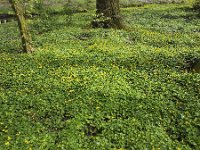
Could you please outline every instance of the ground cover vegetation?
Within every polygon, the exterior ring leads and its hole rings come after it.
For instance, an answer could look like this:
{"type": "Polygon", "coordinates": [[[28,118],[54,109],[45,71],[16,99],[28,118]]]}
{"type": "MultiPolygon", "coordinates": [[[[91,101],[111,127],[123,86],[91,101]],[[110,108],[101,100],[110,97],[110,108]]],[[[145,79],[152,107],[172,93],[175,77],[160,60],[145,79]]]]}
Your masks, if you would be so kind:
{"type": "MultiPolygon", "coordinates": [[[[128,28],[123,30],[96,28],[91,28],[90,24],[96,15],[93,9],[81,12],[72,13],[70,9],[59,7],[55,8],[58,13],[51,13],[56,11],[49,8],[44,14],[27,20],[32,37],[32,44],[35,50],[33,54],[22,54],[19,32],[15,21],[0,25],[0,141],[1,149],[44,150],[53,149],[91,150],[95,149],[132,150],[143,149],[154,150],[158,149],[165,150],[198,150],[200,146],[200,102],[200,79],[199,70],[194,68],[200,57],[200,19],[197,12],[192,8],[194,4],[188,3],[174,4],[146,4],[139,7],[130,7],[121,9],[121,15],[128,28]]],[[[78,5],[72,5],[79,10],[78,5]]]]}

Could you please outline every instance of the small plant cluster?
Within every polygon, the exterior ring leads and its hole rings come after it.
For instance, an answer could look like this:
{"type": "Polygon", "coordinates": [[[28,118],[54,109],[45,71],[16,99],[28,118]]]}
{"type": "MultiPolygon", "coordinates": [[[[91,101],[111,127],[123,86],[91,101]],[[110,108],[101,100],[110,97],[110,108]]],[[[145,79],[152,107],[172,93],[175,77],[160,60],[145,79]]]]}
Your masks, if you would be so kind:
{"type": "Polygon", "coordinates": [[[92,22],[92,26],[96,28],[110,28],[111,27],[112,19],[112,18],[104,16],[104,14],[97,14],[99,15],[95,15],[94,20],[92,22]]]}

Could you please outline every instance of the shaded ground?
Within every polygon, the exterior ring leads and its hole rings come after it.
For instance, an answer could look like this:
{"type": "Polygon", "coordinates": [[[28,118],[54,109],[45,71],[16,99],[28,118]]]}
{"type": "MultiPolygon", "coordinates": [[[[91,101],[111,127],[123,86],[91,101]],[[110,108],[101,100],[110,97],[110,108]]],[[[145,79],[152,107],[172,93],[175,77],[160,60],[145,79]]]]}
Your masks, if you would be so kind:
{"type": "Polygon", "coordinates": [[[7,20],[15,17],[15,15],[9,14],[0,14],[0,20],[2,20],[6,19],[7,20]]]}

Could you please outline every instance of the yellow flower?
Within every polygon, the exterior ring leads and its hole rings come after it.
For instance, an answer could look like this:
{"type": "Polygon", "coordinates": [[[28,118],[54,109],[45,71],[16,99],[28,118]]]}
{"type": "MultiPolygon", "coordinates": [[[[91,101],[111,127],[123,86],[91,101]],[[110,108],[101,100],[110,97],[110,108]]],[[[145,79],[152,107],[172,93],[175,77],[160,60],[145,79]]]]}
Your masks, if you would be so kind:
{"type": "Polygon", "coordinates": [[[74,92],[74,90],[69,90],[69,94],[70,93],[74,92]]]}
{"type": "Polygon", "coordinates": [[[9,130],[3,129],[2,130],[3,132],[7,133],[8,131],[9,130]]]}
{"type": "Polygon", "coordinates": [[[9,135],[7,138],[8,142],[9,141],[12,139],[9,135]]]}
{"type": "Polygon", "coordinates": [[[24,143],[29,144],[30,144],[30,140],[29,142],[26,138],[24,141],[24,143]]]}
{"type": "Polygon", "coordinates": [[[6,142],[5,143],[6,146],[10,145],[10,142],[8,141],[6,142]]]}

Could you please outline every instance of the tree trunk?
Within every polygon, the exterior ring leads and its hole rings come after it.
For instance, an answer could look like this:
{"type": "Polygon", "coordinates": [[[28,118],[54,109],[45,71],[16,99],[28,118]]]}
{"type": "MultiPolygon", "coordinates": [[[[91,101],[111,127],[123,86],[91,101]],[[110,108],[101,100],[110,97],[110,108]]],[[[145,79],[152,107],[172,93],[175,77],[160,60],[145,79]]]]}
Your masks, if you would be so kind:
{"type": "Polygon", "coordinates": [[[111,28],[123,28],[122,19],[120,15],[120,11],[119,0],[97,0],[96,3],[96,9],[97,9],[96,13],[97,17],[95,21],[92,23],[94,27],[98,27],[111,28]]]}
{"type": "Polygon", "coordinates": [[[200,60],[198,60],[194,65],[192,69],[193,69],[193,72],[200,73],[200,60]]]}
{"type": "Polygon", "coordinates": [[[23,5],[23,1],[21,0],[9,0],[9,2],[17,17],[18,24],[21,37],[23,50],[24,53],[29,53],[33,52],[33,50],[31,42],[32,42],[30,34],[28,32],[25,16],[24,17],[25,11],[23,5]]]}

